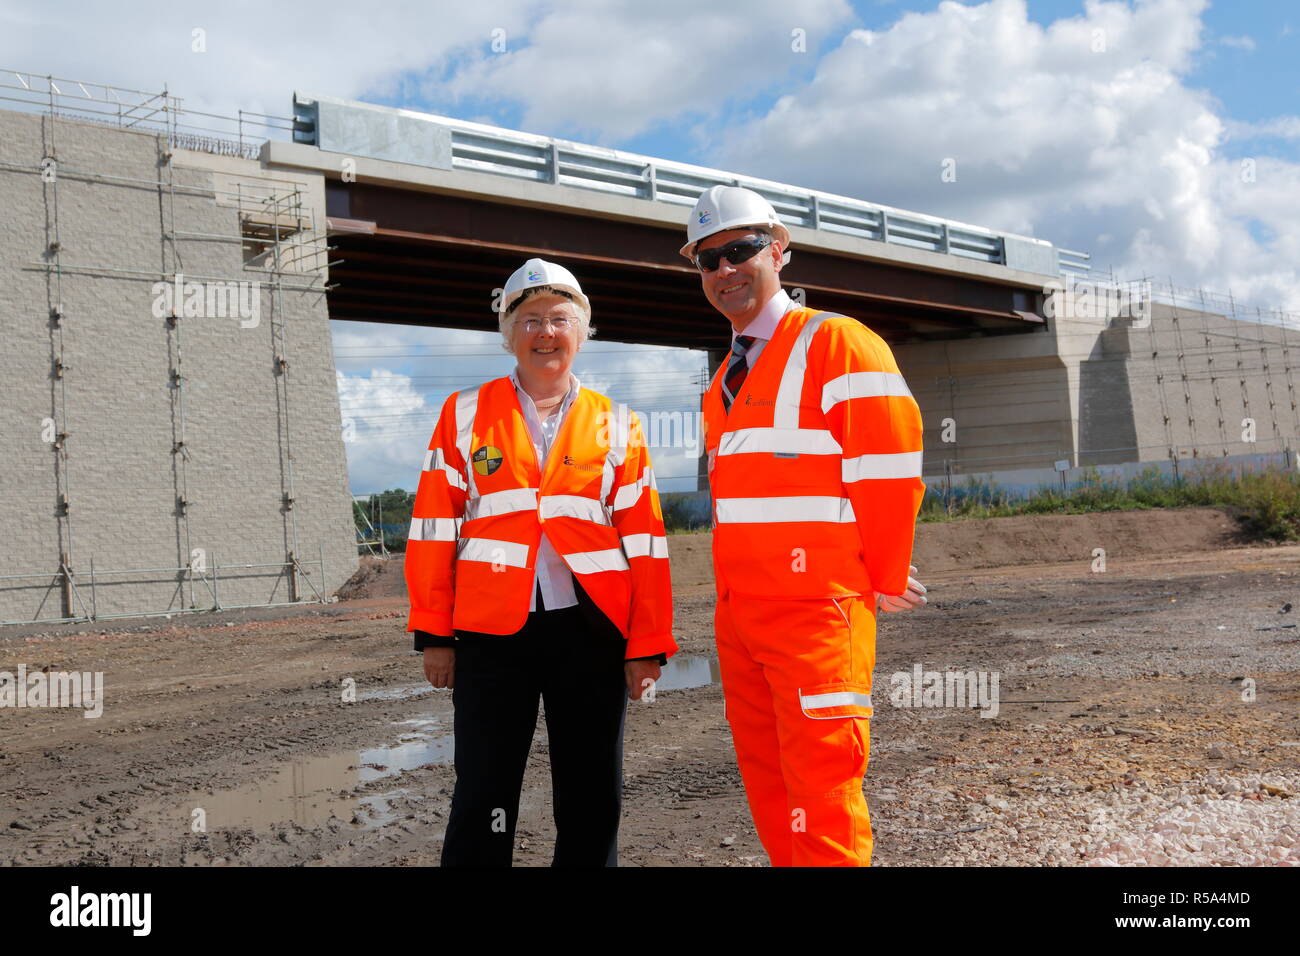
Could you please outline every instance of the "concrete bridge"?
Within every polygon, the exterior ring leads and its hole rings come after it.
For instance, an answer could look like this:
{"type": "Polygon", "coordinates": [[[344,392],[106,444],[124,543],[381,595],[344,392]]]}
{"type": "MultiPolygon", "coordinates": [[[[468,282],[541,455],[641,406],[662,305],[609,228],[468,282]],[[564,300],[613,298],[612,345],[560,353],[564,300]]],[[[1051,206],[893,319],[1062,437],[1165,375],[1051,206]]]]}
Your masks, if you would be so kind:
{"type": "Polygon", "coordinates": [[[725,328],[700,294],[697,274],[677,255],[687,210],[704,188],[717,183],[745,185],[767,195],[790,228],[795,256],[784,274],[788,288],[804,288],[809,302],[859,318],[891,342],[923,342],[1042,331],[1037,299],[1046,280],[1081,260],[1045,242],[753,178],[435,116],[312,95],[295,95],[296,143],[268,142],[262,157],[269,167],[314,172],[326,178],[326,209],[341,263],[331,273],[330,314],[336,318],[479,329],[495,327],[485,299],[492,284],[532,254],[562,260],[582,278],[606,339],[710,350],[727,347],[725,328]]]}

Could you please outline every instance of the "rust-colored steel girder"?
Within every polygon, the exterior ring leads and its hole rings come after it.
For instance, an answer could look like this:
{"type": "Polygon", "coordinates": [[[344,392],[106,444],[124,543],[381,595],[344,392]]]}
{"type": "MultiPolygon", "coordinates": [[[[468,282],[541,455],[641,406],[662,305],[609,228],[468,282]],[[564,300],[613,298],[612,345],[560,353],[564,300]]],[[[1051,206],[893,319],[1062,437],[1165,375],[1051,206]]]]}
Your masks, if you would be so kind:
{"type": "MultiPolygon", "coordinates": [[[[331,238],[339,264],[331,270],[330,313],[335,318],[493,331],[492,294],[524,259],[537,256],[561,262],[575,272],[593,304],[593,320],[603,340],[709,349],[723,347],[729,328],[703,297],[696,272],[677,255],[677,234],[652,226],[459,196],[361,184],[328,183],[328,216],[348,223],[331,238]]],[[[1033,291],[981,280],[831,255],[796,247],[794,258],[782,273],[786,289],[803,288],[809,305],[852,315],[892,342],[1007,334],[1036,329],[1033,291]]]]}

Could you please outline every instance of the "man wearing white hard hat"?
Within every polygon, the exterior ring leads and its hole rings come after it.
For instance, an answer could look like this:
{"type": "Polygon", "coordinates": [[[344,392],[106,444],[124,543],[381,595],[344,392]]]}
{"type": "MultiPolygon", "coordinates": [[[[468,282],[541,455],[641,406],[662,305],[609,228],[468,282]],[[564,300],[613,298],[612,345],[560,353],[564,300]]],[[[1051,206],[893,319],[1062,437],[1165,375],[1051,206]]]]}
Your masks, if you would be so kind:
{"type": "Polygon", "coordinates": [[[773,866],[870,865],[873,839],[862,783],[868,762],[877,609],[902,611],[926,603],[925,588],[908,574],[916,515],[922,498],[920,413],[885,341],[853,318],[799,306],[782,290],[779,275],[790,259],[790,235],[770,203],[756,191],[717,185],[705,191],[692,209],[681,254],[697,268],[707,300],[730,322],[731,348],[704,396],[705,441],[714,511],[714,565],[718,595],[715,630],[727,714],[754,823],[773,866]]]}
{"type": "Polygon", "coordinates": [[[442,855],[442,866],[507,866],[511,863],[521,786],[541,700],[545,708],[557,833],[553,865],[614,866],[622,787],[622,745],[626,700],[638,698],[676,648],[671,633],[672,608],[666,539],[653,471],[639,420],[616,402],[581,386],[570,367],[590,331],[591,306],[572,273],[560,265],[534,257],[509,276],[498,311],[503,345],[517,360],[511,375],[454,393],[446,400],[425,457],[414,507],[405,566],[411,610],[408,625],[433,687],[453,687],[456,782],[442,855]]]}

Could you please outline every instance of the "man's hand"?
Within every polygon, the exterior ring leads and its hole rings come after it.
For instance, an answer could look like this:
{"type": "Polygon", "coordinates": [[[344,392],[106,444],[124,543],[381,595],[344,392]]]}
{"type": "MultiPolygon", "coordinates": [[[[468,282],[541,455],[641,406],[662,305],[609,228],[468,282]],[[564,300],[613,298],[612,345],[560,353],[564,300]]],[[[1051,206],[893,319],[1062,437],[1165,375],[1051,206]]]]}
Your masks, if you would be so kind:
{"type": "Polygon", "coordinates": [[[629,692],[630,700],[640,700],[644,690],[650,686],[646,681],[654,682],[659,679],[661,672],[660,664],[653,660],[637,660],[625,662],[625,676],[629,692]]]}
{"type": "Polygon", "coordinates": [[[423,653],[423,666],[425,675],[434,688],[454,688],[454,672],[455,650],[449,647],[425,647],[423,653]]]}
{"type": "MultiPolygon", "coordinates": [[[[907,589],[901,596],[884,595],[878,592],[874,592],[880,610],[892,613],[909,610],[925,605],[928,601],[924,595],[928,592],[924,585],[914,578],[909,576],[907,589]]],[[[909,566],[909,573],[916,573],[918,569],[914,566],[909,566]]]]}

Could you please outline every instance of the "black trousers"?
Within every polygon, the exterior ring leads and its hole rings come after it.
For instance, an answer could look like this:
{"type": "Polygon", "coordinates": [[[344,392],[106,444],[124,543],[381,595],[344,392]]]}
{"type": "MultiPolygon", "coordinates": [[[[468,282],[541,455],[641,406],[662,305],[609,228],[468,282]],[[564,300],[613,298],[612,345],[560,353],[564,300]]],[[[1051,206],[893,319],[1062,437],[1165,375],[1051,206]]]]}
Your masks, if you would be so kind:
{"type": "Polygon", "coordinates": [[[458,634],[453,689],[456,781],[441,861],[441,866],[511,866],[523,774],[537,721],[539,697],[544,706],[550,755],[556,837],[553,866],[615,866],[622,791],[623,732],[628,698],[624,675],[625,642],[613,627],[601,628],[581,607],[532,612],[523,630],[511,636],[458,634]]]}

